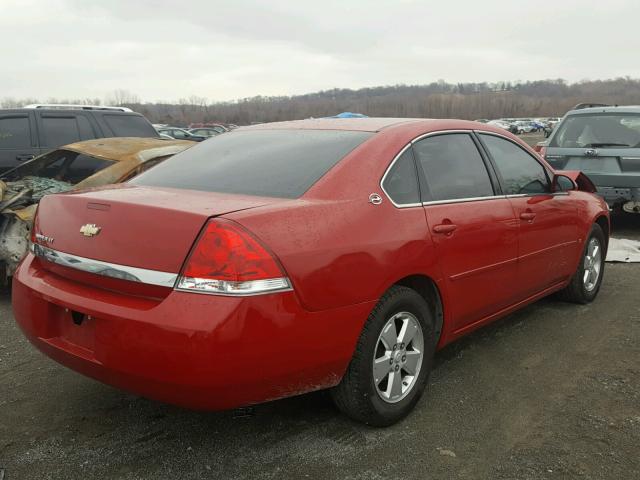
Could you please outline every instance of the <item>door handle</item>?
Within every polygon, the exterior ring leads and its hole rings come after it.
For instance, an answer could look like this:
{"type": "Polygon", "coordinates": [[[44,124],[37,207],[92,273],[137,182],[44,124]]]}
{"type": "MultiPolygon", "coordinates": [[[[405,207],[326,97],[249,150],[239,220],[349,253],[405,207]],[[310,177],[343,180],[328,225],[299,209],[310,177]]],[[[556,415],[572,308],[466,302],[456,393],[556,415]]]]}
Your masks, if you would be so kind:
{"type": "Polygon", "coordinates": [[[454,231],[457,229],[457,225],[449,223],[445,223],[443,224],[435,225],[433,228],[433,232],[436,233],[445,234],[449,235],[454,231]]]}
{"type": "Polygon", "coordinates": [[[536,216],[536,214],[530,211],[525,211],[520,214],[520,219],[525,220],[530,222],[533,221],[536,216]]]}
{"type": "Polygon", "coordinates": [[[21,161],[25,161],[33,159],[36,156],[32,154],[19,154],[16,156],[16,160],[21,161]]]}

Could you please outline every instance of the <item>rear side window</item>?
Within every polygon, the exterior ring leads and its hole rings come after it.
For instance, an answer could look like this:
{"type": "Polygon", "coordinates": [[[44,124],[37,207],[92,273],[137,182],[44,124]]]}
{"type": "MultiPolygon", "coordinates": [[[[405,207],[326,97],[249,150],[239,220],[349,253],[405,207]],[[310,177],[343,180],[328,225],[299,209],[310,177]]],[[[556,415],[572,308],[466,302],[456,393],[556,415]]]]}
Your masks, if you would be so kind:
{"type": "Polygon", "coordinates": [[[31,148],[31,141],[29,119],[27,116],[18,116],[14,117],[0,117],[0,149],[25,148],[31,148]]]}
{"type": "Polygon", "coordinates": [[[412,152],[408,147],[394,163],[386,174],[382,184],[384,191],[393,201],[396,205],[403,205],[420,203],[420,193],[418,185],[418,179],[412,152]]]}
{"type": "Polygon", "coordinates": [[[248,130],[228,133],[214,137],[170,158],[166,161],[132,180],[132,184],[284,198],[298,198],[348,153],[374,134],[369,132],[318,130],[248,130]]]}
{"type": "Polygon", "coordinates": [[[158,134],[151,124],[143,117],[139,115],[124,115],[104,114],[103,119],[115,136],[120,137],[157,137],[158,134]]]}
{"type": "Polygon", "coordinates": [[[491,135],[481,134],[482,140],[494,161],[503,181],[507,195],[520,194],[533,194],[546,193],[550,191],[549,181],[542,165],[529,154],[517,145],[505,139],[491,135]]]}
{"type": "Polygon", "coordinates": [[[446,134],[426,138],[415,143],[414,149],[418,165],[422,168],[428,187],[430,195],[426,200],[439,201],[494,196],[494,191],[485,164],[472,138],[467,134],[446,134]]]}
{"type": "Polygon", "coordinates": [[[79,153],[68,150],[54,150],[12,170],[6,174],[6,179],[12,180],[30,176],[50,178],[72,184],[75,184],[115,163],[114,161],[102,159],[79,153]]]}
{"type": "Polygon", "coordinates": [[[42,134],[44,145],[50,147],[56,147],[76,142],[87,139],[94,138],[92,130],[87,119],[83,116],[52,116],[45,115],[41,116],[42,134]]]}

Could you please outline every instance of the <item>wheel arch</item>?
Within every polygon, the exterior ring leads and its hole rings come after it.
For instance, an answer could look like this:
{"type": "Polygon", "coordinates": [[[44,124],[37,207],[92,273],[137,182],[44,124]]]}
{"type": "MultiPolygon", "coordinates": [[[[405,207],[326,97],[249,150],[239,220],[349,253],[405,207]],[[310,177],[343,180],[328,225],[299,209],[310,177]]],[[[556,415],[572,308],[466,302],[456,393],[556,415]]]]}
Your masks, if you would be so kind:
{"type": "Polygon", "coordinates": [[[430,308],[436,322],[435,334],[436,334],[438,344],[442,334],[444,322],[444,307],[441,293],[435,281],[427,275],[421,274],[413,274],[405,277],[395,282],[394,285],[401,285],[412,289],[422,296],[430,308]]]}
{"type": "Polygon", "coordinates": [[[599,215],[594,221],[594,223],[599,225],[602,229],[605,235],[605,253],[607,252],[608,248],[609,239],[610,231],[610,224],[609,220],[606,215],[599,215]]]}

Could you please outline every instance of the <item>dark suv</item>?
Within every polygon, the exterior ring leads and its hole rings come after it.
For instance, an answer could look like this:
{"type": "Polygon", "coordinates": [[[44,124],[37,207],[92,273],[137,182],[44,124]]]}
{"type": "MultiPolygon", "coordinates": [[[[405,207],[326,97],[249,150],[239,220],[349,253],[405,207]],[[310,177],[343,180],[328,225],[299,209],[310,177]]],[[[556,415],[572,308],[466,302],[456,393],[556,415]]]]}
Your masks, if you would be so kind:
{"type": "Polygon", "coordinates": [[[123,107],[108,107],[45,105],[34,105],[20,109],[0,110],[0,173],[15,167],[22,162],[60,146],[84,140],[107,137],[158,137],[158,133],[144,116],[123,107]]]}
{"type": "Polygon", "coordinates": [[[599,193],[611,207],[620,207],[629,212],[640,213],[640,106],[601,106],[593,108],[585,108],[581,105],[568,112],[554,131],[542,151],[546,159],[556,170],[579,170],[585,173],[597,187],[599,193]]]}

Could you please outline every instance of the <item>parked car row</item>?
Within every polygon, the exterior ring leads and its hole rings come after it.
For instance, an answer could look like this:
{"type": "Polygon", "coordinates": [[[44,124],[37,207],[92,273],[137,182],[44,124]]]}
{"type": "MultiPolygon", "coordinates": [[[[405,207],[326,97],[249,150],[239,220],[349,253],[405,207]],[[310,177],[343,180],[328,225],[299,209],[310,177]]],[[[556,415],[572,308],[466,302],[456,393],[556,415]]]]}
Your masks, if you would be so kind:
{"type": "Polygon", "coordinates": [[[504,118],[492,120],[486,119],[476,119],[477,122],[490,124],[508,131],[514,134],[521,134],[545,131],[543,132],[552,131],[559,120],[557,117],[547,117],[545,118],[504,118]]]}
{"type": "Polygon", "coordinates": [[[199,142],[226,132],[238,127],[235,125],[211,124],[192,124],[187,128],[176,127],[164,124],[157,124],[153,126],[162,137],[194,141],[199,142]]]}

